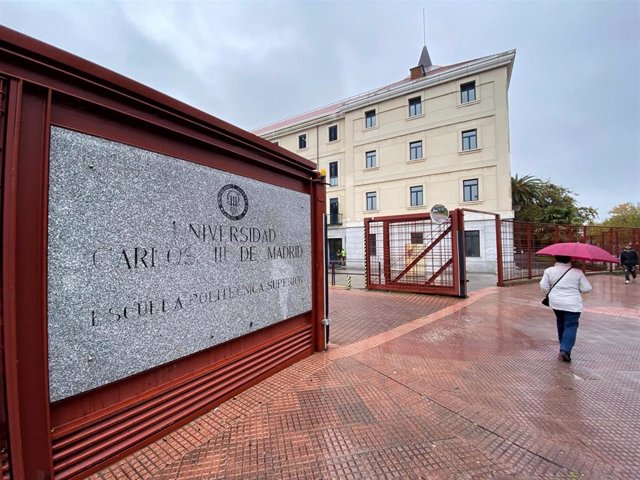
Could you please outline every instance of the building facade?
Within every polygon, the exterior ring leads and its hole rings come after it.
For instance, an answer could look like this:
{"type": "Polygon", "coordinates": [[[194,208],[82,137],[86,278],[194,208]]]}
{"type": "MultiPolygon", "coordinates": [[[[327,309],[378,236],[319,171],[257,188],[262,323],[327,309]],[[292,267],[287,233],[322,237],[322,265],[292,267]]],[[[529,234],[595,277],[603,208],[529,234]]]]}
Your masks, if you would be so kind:
{"type": "MultiPolygon", "coordinates": [[[[326,170],[330,258],[337,261],[339,250],[346,249],[347,265],[362,265],[364,258],[364,218],[427,212],[435,204],[444,204],[448,209],[465,208],[498,213],[504,218],[513,218],[510,169],[508,91],[515,54],[513,50],[448,66],[433,66],[427,48],[423,47],[418,66],[411,68],[408,77],[389,85],[258,129],[255,133],[316,163],[319,170],[326,170]]],[[[495,231],[482,214],[468,213],[465,217],[469,271],[493,271],[495,267],[495,231]]]]}

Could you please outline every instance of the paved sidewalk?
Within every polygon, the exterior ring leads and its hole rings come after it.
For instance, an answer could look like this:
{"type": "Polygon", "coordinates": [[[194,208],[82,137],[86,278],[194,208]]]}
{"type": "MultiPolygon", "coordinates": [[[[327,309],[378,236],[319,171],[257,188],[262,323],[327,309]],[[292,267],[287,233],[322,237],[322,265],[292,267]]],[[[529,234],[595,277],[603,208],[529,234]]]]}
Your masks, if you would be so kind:
{"type": "Polygon", "coordinates": [[[96,475],[94,479],[388,479],[640,479],[640,283],[625,285],[621,276],[599,275],[589,277],[595,290],[587,295],[572,364],[559,361],[553,312],[540,304],[541,294],[536,283],[503,288],[491,287],[474,292],[468,300],[356,290],[331,290],[332,343],[328,351],[309,358],[278,373],[175,432],[96,475]]]}
{"type": "MultiPolygon", "coordinates": [[[[364,271],[355,269],[349,270],[343,270],[341,269],[336,271],[335,278],[335,286],[329,288],[346,288],[350,280],[351,287],[355,289],[366,289],[366,281],[364,271]]],[[[469,293],[490,286],[497,286],[497,274],[474,273],[467,273],[467,288],[469,293]]],[[[333,279],[329,272],[328,281],[330,286],[333,279]]]]}

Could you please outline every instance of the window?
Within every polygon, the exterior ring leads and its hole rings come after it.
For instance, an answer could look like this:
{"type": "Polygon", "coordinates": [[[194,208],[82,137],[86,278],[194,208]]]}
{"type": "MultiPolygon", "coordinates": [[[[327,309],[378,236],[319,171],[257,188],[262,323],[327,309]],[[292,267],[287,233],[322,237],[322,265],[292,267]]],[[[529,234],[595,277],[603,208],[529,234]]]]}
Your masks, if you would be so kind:
{"type": "Polygon", "coordinates": [[[342,224],[342,220],[339,211],[339,198],[330,198],[329,211],[329,225],[338,225],[342,224]]]}
{"type": "Polygon", "coordinates": [[[376,126],[376,112],[375,110],[371,110],[366,112],[365,113],[365,128],[371,128],[376,126]]]}
{"type": "Polygon", "coordinates": [[[423,242],[423,232],[411,232],[411,244],[422,244],[423,242]]]}
{"type": "Polygon", "coordinates": [[[376,235],[376,233],[369,234],[369,241],[368,248],[369,256],[376,256],[377,254],[376,235]]]}
{"type": "Polygon", "coordinates": [[[300,134],[298,138],[298,149],[303,149],[307,148],[307,141],[306,134],[300,134]]]}
{"type": "Polygon", "coordinates": [[[328,128],[328,138],[329,142],[335,141],[338,140],[338,127],[337,125],[333,125],[328,128]]]}
{"type": "Polygon", "coordinates": [[[467,257],[480,257],[480,241],[479,230],[470,230],[465,232],[465,251],[467,257]]]}
{"type": "Polygon", "coordinates": [[[462,133],[462,151],[477,149],[477,131],[475,128],[474,130],[464,131],[462,133]]]}
{"type": "Polygon", "coordinates": [[[368,151],[370,152],[366,152],[366,168],[373,168],[377,166],[377,156],[376,151],[368,151]]]}
{"type": "Polygon", "coordinates": [[[463,202],[477,201],[479,200],[478,185],[478,179],[472,179],[468,180],[463,180],[463,202]]]}
{"type": "Polygon", "coordinates": [[[413,206],[422,206],[423,204],[423,187],[421,186],[414,186],[410,187],[410,205],[413,206]]]}
{"type": "Polygon", "coordinates": [[[414,142],[410,142],[409,147],[410,145],[410,160],[413,160],[422,159],[423,157],[422,141],[416,141],[414,142]]]}
{"type": "Polygon", "coordinates": [[[366,195],[366,210],[377,210],[377,192],[367,192],[366,195]]]}
{"type": "Polygon", "coordinates": [[[337,186],[338,184],[338,162],[330,162],[329,165],[329,180],[330,186],[337,186]]]}
{"type": "Polygon", "coordinates": [[[412,117],[417,116],[422,114],[421,101],[421,97],[417,97],[415,98],[409,99],[409,117],[412,117]]]}
{"type": "Polygon", "coordinates": [[[460,88],[461,94],[461,104],[472,102],[476,100],[475,81],[464,84],[462,84],[460,88]]]}

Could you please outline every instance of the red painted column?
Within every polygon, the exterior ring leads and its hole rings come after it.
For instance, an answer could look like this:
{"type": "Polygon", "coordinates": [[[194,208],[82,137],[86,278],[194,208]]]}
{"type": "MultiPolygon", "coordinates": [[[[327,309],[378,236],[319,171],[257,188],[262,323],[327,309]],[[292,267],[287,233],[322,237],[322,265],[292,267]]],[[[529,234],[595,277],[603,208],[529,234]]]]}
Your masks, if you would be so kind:
{"type": "Polygon", "coordinates": [[[389,221],[385,220],[383,222],[383,246],[384,274],[385,284],[388,285],[391,279],[391,263],[390,250],[391,252],[390,243],[390,226],[389,221]]]}
{"type": "Polygon", "coordinates": [[[534,253],[533,249],[532,228],[531,223],[528,223],[527,226],[527,258],[528,278],[531,279],[532,277],[532,261],[534,253]]]}
{"type": "Polygon", "coordinates": [[[456,209],[450,214],[451,224],[451,239],[453,266],[453,278],[455,294],[460,297],[467,297],[466,286],[466,262],[464,248],[464,211],[461,209],[456,209]]]}
{"type": "Polygon", "coordinates": [[[311,219],[312,261],[312,303],[313,315],[312,313],[314,350],[317,352],[325,350],[325,343],[324,326],[322,325],[323,315],[325,308],[325,271],[326,267],[324,250],[326,246],[323,241],[324,237],[324,233],[323,216],[326,211],[326,190],[324,178],[318,178],[311,181],[311,219]]]}
{"type": "Polygon", "coordinates": [[[46,309],[47,182],[48,178],[49,92],[44,88],[16,81],[10,84],[7,137],[4,169],[4,200],[2,216],[3,248],[3,311],[5,357],[11,464],[13,479],[51,479],[53,470],[51,454],[48,385],[46,309]]]}
{"type": "Polygon", "coordinates": [[[497,285],[503,288],[504,284],[503,261],[502,236],[502,228],[501,218],[499,214],[495,214],[496,236],[496,253],[498,262],[497,265],[497,272],[498,278],[497,285]]]}
{"type": "Polygon", "coordinates": [[[371,273],[370,254],[369,256],[370,248],[370,219],[365,217],[364,222],[364,242],[365,246],[364,250],[365,262],[365,284],[367,289],[371,283],[371,273]]]}

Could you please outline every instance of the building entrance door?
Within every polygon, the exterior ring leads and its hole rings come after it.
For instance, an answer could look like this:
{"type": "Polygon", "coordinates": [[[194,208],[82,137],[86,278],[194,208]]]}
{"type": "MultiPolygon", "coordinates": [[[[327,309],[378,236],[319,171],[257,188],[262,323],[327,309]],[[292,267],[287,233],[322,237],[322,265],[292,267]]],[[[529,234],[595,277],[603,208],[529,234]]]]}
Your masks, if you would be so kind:
{"type": "Polygon", "coordinates": [[[342,249],[342,238],[332,238],[328,240],[329,261],[330,263],[340,264],[340,259],[339,254],[342,249]]]}

